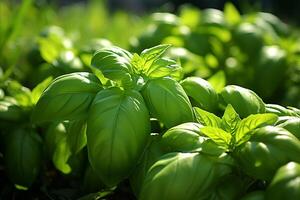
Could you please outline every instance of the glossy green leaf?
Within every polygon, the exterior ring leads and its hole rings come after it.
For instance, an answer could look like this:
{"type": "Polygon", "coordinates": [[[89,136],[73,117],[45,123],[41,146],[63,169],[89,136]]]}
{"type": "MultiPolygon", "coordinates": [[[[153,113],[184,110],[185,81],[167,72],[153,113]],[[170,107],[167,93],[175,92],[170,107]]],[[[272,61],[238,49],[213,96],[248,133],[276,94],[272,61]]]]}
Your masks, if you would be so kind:
{"type": "Polygon", "coordinates": [[[112,80],[122,85],[129,85],[131,84],[133,80],[132,78],[133,70],[132,66],[130,62],[132,58],[132,54],[125,50],[118,47],[107,47],[97,51],[92,58],[91,65],[95,68],[101,71],[103,75],[107,78],[112,80]]]}
{"type": "Polygon", "coordinates": [[[233,85],[228,85],[220,93],[222,98],[225,103],[225,107],[227,104],[231,104],[236,112],[238,113],[241,118],[245,118],[251,114],[265,113],[265,105],[261,98],[258,96],[252,91],[248,89],[239,86],[233,85]]]}
{"type": "Polygon", "coordinates": [[[170,153],[165,155],[152,165],[147,174],[142,185],[142,188],[139,199],[142,200],[154,199],[167,200],[171,199],[174,200],[179,200],[186,199],[184,200],[204,199],[208,198],[216,185],[220,179],[231,172],[231,168],[227,157],[220,157],[217,159],[211,159],[203,154],[195,153],[170,153]]]}
{"type": "Polygon", "coordinates": [[[33,103],[36,104],[38,101],[44,90],[49,86],[52,81],[52,77],[48,77],[36,86],[33,89],[31,93],[33,103]]]}
{"type": "Polygon", "coordinates": [[[149,67],[153,65],[152,64],[160,58],[161,58],[163,54],[171,45],[166,44],[162,44],[151,48],[143,50],[140,55],[141,59],[145,62],[144,63],[141,70],[144,71],[148,71],[149,67]]]}
{"type": "Polygon", "coordinates": [[[300,140],[300,118],[296,117],[292,118],[278,125],[278,127],[281,127],[287,130],[294,135],[300,140]]]}
{"type": "Polygon", "coordinates": [[[246,142],[236,148],[233,154],[237,162],[242,170],[249,176],[254,178],[263,180],[270,181],[278,168],[283,165],[291,161],[300,162],[300,141],[293,135],[289,132],[282,128],[270,126],[266,126],[258,129],[251,133],[251,138],[246,142]]]}
{"type": "Polygon", "coordinates": [[[199,77],[189,77],[180,82],[182,86],[187,94],[196,105],[193,105],[198,107],[207,111],[212,112],[216,110],[218,106],[218,96],[216,92],[209,82],[199,77]]]}
{"type": "Polygon", "coordinates": [[[236,129],[241,120],[239,116],[235,111],[231,104],[228,104],[225,110],[224,114],[222,118],[222,125],[223,129],[230,133],[233,133],[236,129]]]}
{"type": "Polygon", "coordinates": [[[234,136],[235,138],[236,145],[239,145],[247,141],[251,136],[250,132],[255,129],[262,126],[270,125],[274,125],[278,118],[276,115],[272,114],[258,114],[254,115],[251,115],[248,117],[244,119],[238,124],[237,129],[234,136]]]}
{"type": "Polygon", "coordinates": [[[148,108],[152,116],[156,118],[164,124],[168,128],[186,122],[193,122],[193,114],[191,105],[189,100],[186,94],[180,84],[174,80],[170,78],[159,78],[157,79],[153,79],[148,81],[148,82],[143,89],[142,93],[148,108]]]}
{"type": "Polygon", "coordinates": [[[203,138],[203,136],[200,131],[200,128],[204,127],[201,124],[189,122],[190,123],[184,123],[177,126],[171,128],[164,133],[162,137],[162,142],[168,152],[187,152],[200,148],[202,142],[207,138],[203,138]]]}
{"type": "Polygon", "coordinates": [[[37,123],[48,121],[76,120],[77,119],[84,118],[87,114],[90,105],[93,100],[96,93],[101,90],[101,86],[100,82],[95,75],[85,72],[77,72],[79,73],[74,73],[63,75],[55,79],[48,87],[43,93],[36,105],[32,115],[32,120],[37,123]]]}
{"type": "Polygon", "coordinates": [[[280,168],[279,168],[272,180],[266,191],[266,199],[269,200],[292,199],[296,199],[300,197],[300,164],[295,162],[290,162],[280,168]]]}
{"type": "Polygon", "coordinates": [[[222,122],[221,118],[220,118],[212,113],[206,111],[196,107],[193,107],[196,118],[197,121],[201,124],[205,126],[215,127],[217,128],[221,128],[222,126],[222,122]]]}
{"type": "Polygon", "coordinates": [[[219,128],[215,127],[212,127],[206,126],[201,128],[201,133],[205,135],[211,139],[217,144],[220,146],[225,147],[223,148],[228,149],[231,141],[231,134],[219,128]]]}
{"type": "Polygon", "coordinates": [[[267,104],[265,105],[266,107],[266,112],[269,113],[273,113],[279,116],[298,116],[297,112],[294,111],[290,109],[286,108],[283,106],[275,104],[267,104]]]}
{"type": "Polygon", "coordinates": [[[148,136],[150,133],[150,118],[146,106],[142,97],[137,91],[131,90],[122,90],[119,88],[114,87],[100,91],[95,98],[90,109],[87,125],[87,140],[89,159],[91,165],[100,178],[106,185],[111,186],[117,185],[119,182],[128,177],[132,169],[136,164],[144,149],[148,136]]]}
{"type": "Polygon", "coordinates": [[[254,66],[255,68],[254,75],[255,79],[253,81],[253,89],[261,96],[265,99],[268,98],[272,98],[273,93],[278,91],[281,87],[287,77],[288,69],[289,67],[287,63],[288,62],[287,58],[287,54],[285,50],[279,47],[274,45],[275,46],[265,46],[263,47],[257,62],[259,62],[254,66]]]}
{"type": "Polygon", "coordinates": [[[163,58],[162,58],[153,62],[151,66],[149,67],[145,73],[149,78],[160,78],[169,76],[177,80],[181,79],[182,75],[182,70],[180,66],[174,60],[163,58]]]}

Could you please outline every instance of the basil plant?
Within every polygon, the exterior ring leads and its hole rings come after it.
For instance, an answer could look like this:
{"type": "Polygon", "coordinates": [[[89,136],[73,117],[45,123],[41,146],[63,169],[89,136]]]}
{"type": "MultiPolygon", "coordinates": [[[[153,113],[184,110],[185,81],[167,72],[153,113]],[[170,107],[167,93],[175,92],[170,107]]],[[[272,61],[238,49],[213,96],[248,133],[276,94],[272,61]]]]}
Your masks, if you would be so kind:
{"type": "Polygon", "coordinates": [[[67,120],[71,122],[76,121],[86,122],[86,142],[89,160],[92,168],[104,184],[110,187],[116,185],[129,176],[144,150],[147,141],[150,136],[150,118],[156,118],[163,127],[169,128],[185,122],[192,122],[194,118],[192,107],[188,97],[181,85],[177,82],[181,77],[181,68],[175,61],[162,57],[163,53],[168,49],[170,45],[160,45],[143,51],[140,55],[131,53],[123,49],[114,46],[101,49],[94,54],[91,61],[91,72],[80,72],[63,75],[55,79],[44,91],[37,103],[32,115],[33,123],[43,123],[49,121],[63,122],[67,120]]]}

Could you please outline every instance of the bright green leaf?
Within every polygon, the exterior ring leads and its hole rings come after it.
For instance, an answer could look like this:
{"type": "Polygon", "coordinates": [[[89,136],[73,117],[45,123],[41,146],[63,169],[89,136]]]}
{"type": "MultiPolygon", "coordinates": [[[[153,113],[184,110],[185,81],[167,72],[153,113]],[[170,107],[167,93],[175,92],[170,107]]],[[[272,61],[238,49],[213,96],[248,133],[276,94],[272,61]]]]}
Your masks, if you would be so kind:
{"type": "Polygon", "coordinates": [[[239,116],[235,111],[231,104],[228,104],[228,105],[225,110],[224,114],[222,118],[222,125],[224,129],[225,130],[230,133],[233,133],[236,128],[238,124],[241,120],[239,116]]]}
{"type": "Polygon", "coordinates": [[[33,89],[31,93],[33,103],[36,104],[38,100],[43,92],[48,86],[51,82],[52,81],[52,77],[49,77],[47,78],[40,83],[34,88],[33,89]]]}
{"type": "Polygon", "coordinates": [[[235,135],[235,141],[236,145],[239,145],[249,140],[251,136],[249,133],[251,131],[261,126],[272,125],[277,121],[278,117],[277,115],[273,114],[253,114],[255,115],[251,115],[241,121],[238,125],[235,135]]]}
{"type": "Polygon", "coordinates": [[[206,111],[196,107],[193,107],[196,118],[196,120],[200,123],[205,126],[209,126],[219,128],[223,127],[222,126],[222,122],[221,118],[220,118],[212,113],[206,111]]]}
{"type": "Polygon", "coordinates": [[[151,78],[159,78],[169,76],[175,79],[175,80],[179,80],[182,76],[182,68],[178,65],[176,61],[170,59],[162,58],[157,60],[147,69],[146,75],[150,77],[151,78]]]}
{"type": "Polygon", "coordinates": [[[139,73],[140,69],[142,71],[145,64],[145,60],[138,55],[139,54],[134,53],[132,57],[130,62],[134,68],[135,72],[138,73],[139,73]]]}
{"type": "Polygon", "coordinates": [[[125,50],[118,47],[106,47],[96,52],[92,58],[91,65],[95,68],[101,71],[105,77],[114,81],[122,85],[131,85],[132,81],[132,77],[133,71],[132,66],[130,62],[132,58],[132,54],[129,52],[125,50]]]}
{"type": "Polygon", "coordinates": [[[72,154],[69,146],[67,140],[67,135],[61,138],[61,139],[56,145],[52,159],[54,164],[57,169],[66,174],[70,173],[72,169],[68,163],[68,161],[71,155],[72,154]]]}
{"type": "Polygon", "coordinates": [[[217,144],[225,148],[228,148],[230,144],[231,140],[231,134],[219,128],[215,127],[205,126],[200,129],[202,134],[203,134],[210,138],[217,144]]]}
{"type": "Polygon", "coordinates": [[[116,87],[113,87],[100,91],[96,96],[91,106],[87,123],[87,143],[89,160],[92,167],[99,176],[103,183],[109,186],[114,186],[127,177],[136,164],[142,153],[148,137],[150,133],[150,119],[146,105],[140,93],[134,90],[122,90],[116,87]]]}
{"type": "Polygon", "coordinates": [[[154,47],[147,49],[144,50],[140,55],[143,60],[145,60],[146,64],[148,62],[154,61],[160,58],[161,58],[162,54],[172,45],[165,44],[161,44],[163,45],[158,45],[154,47]]]}
{"type": "Polygon", "coordinates": [[[64,75],[57,78],[53,81],[43,93],[37,103],[32,115],[32,120],[37,123],[48,121],[77,120],[86,117],[88,109],[94,98],[96,94],[102,87],[100,82],[98,78],[94,75],[90,73],[84,72],[78,72],[64,75]]]}

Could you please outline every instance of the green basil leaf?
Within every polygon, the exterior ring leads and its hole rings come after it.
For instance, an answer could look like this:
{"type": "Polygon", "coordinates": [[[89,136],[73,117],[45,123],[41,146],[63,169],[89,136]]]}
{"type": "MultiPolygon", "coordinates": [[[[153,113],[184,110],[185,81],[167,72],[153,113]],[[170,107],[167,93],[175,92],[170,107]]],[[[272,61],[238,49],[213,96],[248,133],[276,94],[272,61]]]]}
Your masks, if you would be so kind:
{"type": "Polygon", "coordinates": [[[221,118],[220,118],[212,113],[206,111],[196,107],[193,107],[197,122],[205,126],[215,127],[217,128],[221,128],[222,126],[222,122],[221,118]]]}
{"type": "MultiPolygon", "coordinates": [[[[284,83],[288,76],[287,77],[288,72],[287,71],[288,66],[287,54],[286,50],[283,49],[276,45],[272,46],[263,46],[259,56],[257,59],[257,64],[253,64],[254,70],[254,75],[255,79],[253,79],[252,88],[261,96],[265,99],[272,97],[284,83]]],[[[257,31],[257,27],[255,27],[255,31],[257,31]]],[[[257,51],[257,49],[254,50],[257,51]]]]}
{"type": "Polygon", "coordinates": [[[208,137],[214,141],[214,142],[220,146],[221,146],[226,149],[228,149],[231,141],[231,134],[219,128],[215,127],[213,127],[205,126],[200,129],[202,134],[206,135],[208,137]]]}
{"type": "Polygon", "coordinates": [[[180,84],[174,80],[170,78],[161,78],[149,80],[145,86],[142,91],[143,96],[152,116],[160,121],[168,128],[178,125],[185,122],[193,122],[193,114],[191,105],[189,100],[186,94],[180,84]]]}
{"type": "Polygon", "coordinates": [[[64,137],[61,138],[56,145],[53,155],[52,160],[55,167],[63,173],[66,174],[68,174],[73,170],[68,162],[72,154],[69,144],[67,140],[67,134],[65,134],[64,137]]]}
{"type": "Polygon", "coordinates": [[[212,112],[216,110],[218,106],[218,96],[216,92],[209,82],[199,77],[189,77],[180,82],[181,84],[188,96],[192,98],[192,102],[194,101],[197,107],[212,112]]]}
{"type": "Polygon", "coordinates": [[[10,178],[13,183],[22,186],[26,188],[31,186],[37,177],[39,173],[40,168],[42,159],[42,148],[41,139],[37,133],[31,131],[29,132],[19,129],[9,134],[5,141],[4,159],[8,177],[10,178]]]}
{"type": "Polygon", "coordinates": [[[239,145],[247,141],[248,141],[251,136],[251,135],[249,132],[261,126],[272,125],[277,121],[278,117],[274,114],[257,114],[255,115],[251,115],[248,117],[244,119],[238,124],[237,129],[234,136],[236,145],[239,145]]]}
{"type": "Polygon", "coordinates": [[[152,62],[160,58],[163,54],[171,45],[166,44],[162,44],[151,48],[143,50],[140,56],[145,62],[146,66],[143,67],[147,67],[143,69],[146,70],[152,65],[152,62]]]}
{"type": "Polygon", "coordinates": [[[231,173],[231,166],[226,163],[224,163],[228,156],[214,158],[198,153],[169,153],[159,158],[161,159],[154,163],[148,171],[143,183],[139,198],[141,200],[151,200],[155,199],[164,200],[179,200],[186,199],[184,200],[207,199],[214,190],[217,183],[225,176],[231,173]]]}
{"type": "Polygon", "coordinates": [[[133,80],[132,76],[133,72],[132,66],[130,62],[132,58],[132,54],[127,51],[122,49],[118,47],[108,47],[100,50],[96,52],[92,58],[91,65],[95,68],[101,71],[103,75],[107,78],[112,80],[122,85],[129,85],[131,84],[133,80]]]}
{"type": "Polygon", "coordinates": [[[223,129],[230,133],[232,133],[236,130],[237,126],[240,122],[241,120],[239,116],[235,111],[231,104],[228,104],[225,110],[224,114],[222,118],[222,125],[223,129]]]}
{"type": "Polygon", "coordinates": [[[299,116],[296,112],[290,109],[284,107],[280,105],[274,104],[265,104],[266,109],[266,113],[273,113],[279,116],[299,116]]]}
{"type": "Polygon", "coordinates": [[[300,141],[296,137],[286,130],[282,128],[270,126],[266,126],[253,131],[249,140],[236,148],[233,153],[233,155],[242,170],[248,175],[254,178],[263,180],[270,181],[279,167],[291,161],[300,162],[300,141]]]}
{"type": "Polygon", "coordinates": [[[49,86],[52,81],[52,77],[48,77],[36,86],[33,89],[31,93],[33,103],[36,104],[38,101],[44,90],[49,86]]]}
{"type": "Polygon", "coordinates": [[[171,77],[176,80],[180,80],[182,76],[182,68],[178,65],[176,61],[169,59],[164,58],[160,58],[152,63],[152,64],[147,70],[145,73],[149,78],[160,78],[168,76],[171,77]]]}
{"type": "Polygon", "coordinates": [[[67,136],[66,127],[63,123],[55,123],[51,124],[47,131],[45,135],[45,143],[46,149],[56,169],[57,169],[63,173],[66,174],[70,173],[72,169],[68,162],[70,158],[72,153],[69,144],[67,140],[67,136]]]}
{"type": "Polygon", "coordinates": [[[134,53],[132,57],[130,62],[133,67],[135,72],[138,73],[141,71],[145,70],[144,69],[145,64],[145,60],[140,56],[138,54],[134,53]]]}
{"type": "Polygon", "coordinates": [[[252,114],[264,113],[265,111],[265,105],[261,98],[258,96],[252,91],[248,89],[239,86],[233,85],[228,85],[220,93],[225,103],[225,107],[227,104],[231,104],[235,110],[239,115],[242,119],[252,114]]]}
{"type": "Polygon", "coordinates": [[[164,133],[162,137],[162,142],[168,152],[187,152],[200,148],[200,147],[202,143],[206,138],[201,137],[202,135],[199,129],[203,127],[201,124],[189,122],[190,123],[184,123],[180,125],[171,128],[164,133]]]}
{"type": "Polygon", "coordinates": [[[89,107],[94,98],[95,95],[101,88],[100,82],[95,75],[85,72],[81,72],[77,73],[73,73],[64,75],[59,77],[55,79],[43,93],[36,105],[32,115],[32,120],[37,123],[48,121],[52,121],[73,120],[84,118],[86,115],[89,107]]]}
{"type": "Polygon", "coordinates": [[[278,200],[286,198],[289,199],[295,199],[299,198],[300,194],[300,185],[299,181],[300,173],[300,164],[295,162],[289,162],[289,163],[279,168],[268,187],[266,191],[266,199],[271,199],[278,200]]]}
{"type": "Polygon", "coordinates": [[[298,117],[294,117],[290,119],[289,119],[282,123],[277,126],[280,127],[281,127],[287,130],[294,135],[300,140],[300,118],[298,117]]]}
{"type": "Polygon", "coordinates": [[[67,127],[67,141],[70,147],[72,154],[74,155],[81,151],[86,145],[87,143],[86,135],[86,131],[87,127],[86,120],[80,120],[76,121],[70,121],[67,127]]]}
{"type": "Polygon", "coordinates": [[[150,118],[146,106],[142,97],[137,91],[131,90],[122,90],[116,87],[111,88],[100,91],[96,96],[91,106],[87,123],[87,142],[89,158],[92,167],[98,174],[100,178],[106,185],[111,186],[117,185],[121,181],[128,176],[132,169],[136,164],[143,151],[145,145],[149,134],[150,134],[150,118]]]}

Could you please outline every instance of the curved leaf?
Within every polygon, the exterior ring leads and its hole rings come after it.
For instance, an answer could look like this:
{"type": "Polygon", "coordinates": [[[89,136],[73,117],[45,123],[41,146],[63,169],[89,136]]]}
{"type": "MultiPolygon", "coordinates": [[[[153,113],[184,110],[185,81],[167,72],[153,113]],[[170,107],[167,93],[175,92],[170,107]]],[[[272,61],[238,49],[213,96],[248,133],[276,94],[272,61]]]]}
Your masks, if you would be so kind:
{"type": "Polygon", "coordinates": [[[152,116],[164,123],[167,128],[186,122],[193,122],[193,114],[191,105],[189,100],[186,94],[180,84],[174,80],[170,78],[159,78],[155,79],[148,81],[148,82],[143,89],[142,93],[148,107],[152,116]]]}
{"type": "Polygon", "coordinates": [[[225,101],[226,106],[227,104],[231,104],[236,112],[238,113],[241,118],[245,118],[251,114],[265,113],[265,105],[261,98],[251,90],[239,86],[233,85],[227,85],[221,92],[222,99],[225,101]]]}
{"type": "Polygon", "coordinates": [[[130,172],[137,162],[143,151],[148,135],[150,132],[150,118],[142,96],[137,92],[132,90],[126,91],[114,87],[100,91],[95,98],[90,110],[87,127],[88,154],[91,165],[95,171],[106,185],[111,186],[118,184],[120,181],[129,176],[130,172]]]}
{"type": "Polygon", "coordinates": [[[151,200],[155,199],[164,200],[180,200],[184,199],[186,200],[205,199],[209,197],[213,191],[215,186],[220,180],[223,177],[231,172],[231,167],[226,162],[227,157],[218,157],[218,159],[211,159],[210,157],[197,153],[168,153],[155,162],[149,170],[144,180],[140,194],[140,200],[151,200]]]}
{"type": "Polygon", "coordinates": [[[199,77],[189,77],[180,82],[185,91],[189,97],[191,97],[194,101],[196,105],[195,106],[199,107],[202,109],[212,112],[216,110],[218,106],[218,96],[216,92],[209,82],[199,77]]]}
{"type": "Polygon", "coordinates": [[[52,121],[73,120],[82,118],[86,116],[89,107],[95,95],[101,88],[100,82],[95,75],[85,72],[81,72],[79,73],[73,73],[64,75],[59,77],[55,79],[43,93],[36,105],[35,109],[33,110],[32,119],[33,121],[38,123],[46,121],[52,121]]]}
{"type": "Polygon", "coordinates": [[[132,66],[130,62],[132,57],[131,53],[128,52],[118,47],[108,47],[100,50],[96,52],[92,58],[91,65],[101,71],[105,77],[114,81],[121,84],[130,84],[132,81],[132,77],[133,71],[132,66]]]}

